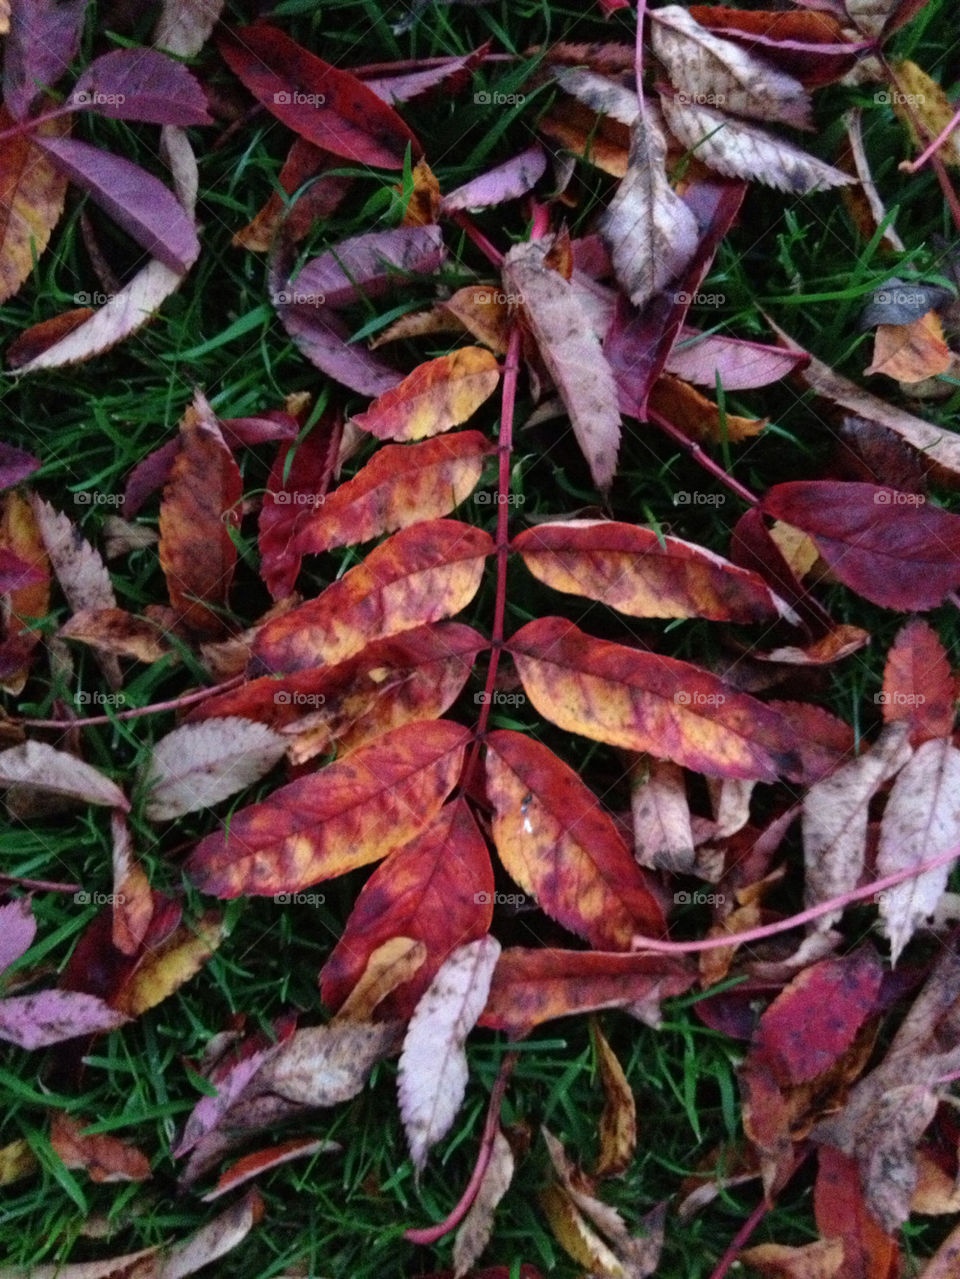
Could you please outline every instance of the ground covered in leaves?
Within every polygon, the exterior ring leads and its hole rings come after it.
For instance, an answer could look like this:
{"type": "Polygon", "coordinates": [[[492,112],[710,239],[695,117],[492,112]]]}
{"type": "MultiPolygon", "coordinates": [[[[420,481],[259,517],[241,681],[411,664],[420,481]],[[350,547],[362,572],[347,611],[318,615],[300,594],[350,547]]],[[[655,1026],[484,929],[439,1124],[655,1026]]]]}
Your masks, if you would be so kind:
{"type": "Polygon", "coordinates": [[[786,6],[511,3],[161,3],[1,2],[0,221],[4,423],[0,451],[0,775],[7,821],[0,835],[0,1276],[165,1279],[228,1266],[235,1277],[439,1275],[717,1279],[737,1269],[777,1279],[948,1279],[960,1272],[960,1132],[952,1088],[960,1072],[960,901],[950,884],[960,845],[960,747],[955,732],[960,594],[960,228],[957,34],[949,0],[830,0],[786,6]]]}

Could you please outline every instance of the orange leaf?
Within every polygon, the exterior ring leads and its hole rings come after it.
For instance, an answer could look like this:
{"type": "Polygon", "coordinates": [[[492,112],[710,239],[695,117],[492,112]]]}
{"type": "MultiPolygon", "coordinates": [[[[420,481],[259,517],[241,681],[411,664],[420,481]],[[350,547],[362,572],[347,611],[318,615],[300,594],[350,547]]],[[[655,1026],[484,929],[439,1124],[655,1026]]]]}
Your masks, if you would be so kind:
{"type": "Polygon", "coordinates": [[[511,948],[503,951],[495,969],[487,1003],[478,1025],[504,1031],[514,1038],[522,1038],[543,1021],[602,1008],[633,1006],[643,1010],[645,1020],[653,1021],[661,999],[684,993],[696,980],[696,973],[685,957],[542,949],[511,948]]]}
{"type": "Polygon", "coordinates": [[[945,372],[950,368],[954,357],[946,343],[940,320],[935,311],[930,311],[907,325],[879,324],[876,329],[872,362],[865,370],[865,375],[882,374],[905,383],[917,383],[945,372]]]}
{"type": "Polygon", "coordinates": [[[696,440],[719,442],[725,439],[735,443],[758,435],[767,423],[767,419],[750,419],[725,413],[722,418],[718,405],[686,382],[669,374],[662,374],[653,385],[648,402],[650,408],[655,410],[690,437],[696,440]]]}
{"type": "Polygon", "coordinates": [[[663,618],[700,616],[716,620],[749,622],[796,616],[758,575],[691,543],[668,537],[661,539],[651,530],[615,521],[575,520],[537,525],[514,538],[511,549],[518,551],[534,576],[556,590],[597,600],[630,616],[663,618]]]}
{"type": "Polygon", "coordinates": [[[679,660],[593,638],[563,618],[549,617],[531,622],[512,637],[508,644],[526,691],[538,712],[561,728],[631,750],[644,751],[712,776],[768,780],[796,771],[800,762],[790,728],[777,712],[748,695],[740,693],[709,672],[679,660]]]}
{"type": "Polygon", "coordinates": [[[470,602],[480,585],[485,557],[494,551],[494,542],[486,532],[455,520],[424,521],[394,534],[314,600],[293,609],[264,626],[254,644],[254,673],[288,672],[341,662],[363,650],[369,643],[456,614],[470,602]]]}
{"type": "Polygon", "coordinates": [[[0,518],[0,548],[7,550],[29,565],[41,567],[44,574],[43,580],[10,592],[4,614],[5,625],[3,642],[0,646],[0,681],[4,690],[17,695],[26,683],[30,655],[41,637],[41,631],[32,628],[32,620],[45,617],[50,605],[50,590],[49,561],[34,511],[29,500],[16,490],[10,490],[3,495],[3,506],[0,518]]]}
{"type": "Polygon", "coordinates": [[[903,720],[909,723],[911,744],[916,747],[926,740],[949,737],[953,729],[957,691],[944,648],[933,629],[922,619],[913,619],[900,630],[888,654],[884,672],[883,691],[878,697],[882,704],[884,722],[903,720]]]}
{"type": "Polygon", "coordinates": [[[380,737],[345,758],[273,792],[268,799],[234,813],[227,829],[209,836],[198,844],[188,860],[188,871],[200,890],[223,897],[288,894],[377,860],[415,836],[432,820],[457,780],[470,731],[448,720],[408,724],[380,737]]]}
{"type": "Polygon", "coordinates": [[[56,1154],[68,1168],[86,1169],[94,1182],[141,1181],[151,1177],[149,1160],[142,1152],[115,1137],[105,1134],[86,1135],[83,1131],[89,1121],[55,1111],[51,1123],[50,1142],[56,1154]]]}
{"type": "Polygon", "coordinates": [[[637,865],[612,821],[574,771],[540,743],[515,731],[495,731],[487,737],[487,787],[494,808],[493,833],[500,859],[513,879],[536,898],[544,912],[600,949],[629,949],[633,936],[659,934],[665,925],[663,913],[651,890],[648,874],[637,865]]]}
{"type": "MultiPolygon", "coordinates": [[[[44,250],[63,209],[67,179],[44,152],[34,144],[29,134],[24,132],[5,138],[0,145],[0,301],[5,301],[16,293],[33,268],[35,260],[44,250]]],[[[61,119],[42,126],[41,133],[62,136],[69,132],[69,120],[61,119]]],[[[6,108],[0,109],[0,132],[5,132],[14,126],[15,122],[6,108]]]]}
{"type": "Polygon", "coordinates": [[[180,448],[164,490],[159,519],[159,554],[172,605],[187,626],[205,635],[218,635],[225,627],[216,609],[225,607],[238,553],[228,531],[227,519],[237,528],[242,487],[240,472],[206,400],[198,393],[193,405],[187,409],[180,426],[180,448]]]}
{"type": "Polygon", "coordinates": [[[366,411],[352,418],[355,424],[382,439],[409,441],[439,434],[466,421],[495,390],[500,376],[499,364],[491,352],[481,347],[468,346],[421,364],[397,386],[383,393],[366,411]]]}
{"type": "Polygon", "coordinates": [[[355,477],[327,495],[322,504],[301,527],[295,543],[300,553],[320,553],[332,548],[367,541],[418,522],[445,516],[470,495],[480,478],[485,457],[493,450],[481,432],[470,431],[408,445],[388,445],[380,449],[355,477]]]}
{"type": "Polygon", "coordinates": [[[400,1018],[408,1017],[445,959],[458,946],[486,935],[492,918],[493,872],[487,847],[465,802],[461,799],[446,805],[414,839],[395,850],[367,881],[349,916],[342,937],[319,974],[323,1003],[337,1010],[363,974],[369,956],[387,939],[400,935],[424,942],[429,952],[423,968],[380,1006],[383,1014],[400,1018]]]}
{"type": "Polygon", "coordinates": [[[337,1144],[320,1138],[300,1137],[252,1153],[240,1159],[221,1175],[213,1190],[202,1196],[202,1202],[210,1202],[259,1175],[294,1159],[306,1157],[316,1153],[339,1150],[337,1144]]]}

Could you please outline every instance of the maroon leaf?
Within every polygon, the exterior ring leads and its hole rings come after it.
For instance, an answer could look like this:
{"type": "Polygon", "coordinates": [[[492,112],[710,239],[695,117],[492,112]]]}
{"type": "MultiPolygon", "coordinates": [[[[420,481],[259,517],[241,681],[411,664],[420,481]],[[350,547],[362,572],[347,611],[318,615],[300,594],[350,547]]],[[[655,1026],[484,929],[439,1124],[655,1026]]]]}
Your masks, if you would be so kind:
{"type": "Polygon", "coordinates": [[[29,563],[6,548],[0,546],[0,594],[15,591],[31,586],[37,585],[47,580],[47,574],[44,566],[29,563]]]}
{"type": "Polygon", "coordinates": [[[391,105],[413,99],[449,81],[448,92],[455,92],[468,82],[470,69],[482,63],[490,48],[489,41],[471,54],[445,60],[438,65],[418,71],[367,79],[363,82],[380,98],[391,105]]]}
{"type": "Polygon", "coordinates": [[[279,304],[276,309],[284,328],[307,359],[328,376],[362,395],[376,398],[401,382],[404,375],[357,344],[349,344],[350,330],[338,314],[328,307],[291,304],[279,304]]]}
{"type": "Polygon", "coordinates": [[[128,48],[111,51],[91,63],[78,81],[71,96],[70,104],[113,118],[186,126],[214,123],[206,110],[206,99],[200,84],[185,66],[151,48],[128,48]]]}
{"type": "Polygon", "coordinates": [[[836,578],[871,602],[893,609],[925,611],[936,606],[960,584],[960,518],[931,505],[923,496],[869,484],[827,481],[793,481],[773,486],[762,502],[762,511],[808,532],[836,578]]]}
{"type": "Polygon", "coordinates": [[[403,227],[359,235],[344,241],[309,262],[276,298],[276,302],[341,308],[365,297],[379,296],[392,285],[402,285],[409,274],[425,274],[435,271],[445,258],[441,229],[433,225],[403,227]]]}
{"type": "Polygon", "coordinates": [[[41,464],[38,459],[26,452],[0,441],[0,489],[8,488],[20,482],[39,468],[41,464]]]}
{"type": "Polygon", "coordinates": [[[200,247],[192,221],[171,191],[152,175],[126,159],[74,140],[36,135],[36,143],[50,154],[56,164],[145,249],[170,269],[184,273],[198,257],[200,247]]]}
{"type": "Polygon", "coordinates": [[[357,77],[320,59],[273,27],[262,25],[243,28],[222,38],[220,48],[224,58],[236,75],[267,110],[308,141],[348,160],[389,169],[401,169],[408,146],[418,158],[423,149],[403,120],[357,77]]]}
{"type": "Polygon", "coordinates": [[[715,388],[718,375],[725,390],[748,389],[767,385],[784,377],[809,362],[809,357],[776,347],[717,334],[701,334],[693,328],[684,328],[665,363],[665,371],[692,383],[715,388]]]}
{"type": "Polygon", "coordinates": [[[3,98],[12,116],[21,121],[43,89],[54,85],[65,71],[77,51],[87,0],[19,0],[11,7],[9,33],[6,38],[3,71],[3,98]]]}

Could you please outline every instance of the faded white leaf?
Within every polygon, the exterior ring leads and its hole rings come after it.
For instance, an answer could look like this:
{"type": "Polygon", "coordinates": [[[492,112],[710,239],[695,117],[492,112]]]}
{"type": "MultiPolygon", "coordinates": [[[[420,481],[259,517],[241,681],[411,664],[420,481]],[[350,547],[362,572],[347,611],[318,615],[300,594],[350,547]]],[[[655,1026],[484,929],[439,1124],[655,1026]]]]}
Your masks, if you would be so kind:
{"type": "Polygon", "coordinates": [[[29,740],[0,753],[0,786],[17,786],[60,795],[83,802],[129,810],[130,805],[120,788],[105,775],[68,752],[60,751],[46,743],[33,740],[29,740]]]}
{"type": "Polygon", "coordinates": [[[362,1091],[373,1065],[399,1048],[401,1028],[398,1022],[339,1022],[334,1025],[310,1027],[297,1031],[261,1069],[257,1078],[257,1091],[273,1093],[290,1102],[312,1107],[329,1107],[350,1099],[362,1091]]]}
{"type": "Polygon", "coordinates": [[[618,394],[615,379],[591,323],[591,318],[574,288],[562,275],[545,265],[544,259],[549,246],[543,240],[515,245],[506,256],[503,269],[504,288],[519,297],[523,312],[543,359],[564,402],[580,448],[588,462],[595,484],[603,490],[609,487],[616,471],[621,429],[618,394]]]}
{"type": "Polygon", "coordinates": [[[634,836],[634,853],[639,864],[654,869],[662,869],[677,873],[692,873],[696,858],[684,769],[671,761],[660,761],[646,756],[641,767],[634,770],[631,791],[631,807],[634,836]]]}
{"type": "Polygon", "coordinates": [[[509,1187],[514,1173],[515,1163],[511,1147],[499,1128],[496,1133],[489,1162],[472,1205],[457,1232],[453,1249],[455,1279],[462,1279],[482,1254],[492,1234],[495,1210],[509,1187]]]}
{"type": "Polygon", "coordinates": [[[555,70],[554,75],[557,82],[564,91],[595,111],[630,127],[637,123],[640,115],[640,107],[636,90],[608,77],[582,67],[562,67],[555,70]]]}
{"type": "Polygon", "coordinates": [[[670,131],[700,161],[724,176],[759,181],[780,190],[799,195],[856,182],[855,178],[749,123],[734,119],[708,106],[681,104],[677,98],[661,95],[661,106],[670,131]]]}
{"type": "MultiPolygon", "coordinates": [[[[885,727],[872,749],[811,786],[803,800],[802,824],[805,865],[806,905],[812,906],[853,889],[859,881],[864,862],[870,801],[881,785],[905,765],[912,753],[907,739],[908,729],[904,723],[894,723],[885,727]]],[[[812,926],[818,931],[827,931],[843,914],[838,910],[819,918],[812,926]]]]}
{"type": "Polygon", "coordinates": [[[684,9],[675,4],[650,11],[652,48],[665,67],[682,103],[714,105],[727,112],[756,119],[779,122],[807,128],[811,123],[811,106],[808,93],[801,83],[764,60],[746,51],[741,45],[721,37],[701,25],[684,9]]]}
{"type": "Polygon", "coordinates": [[[186,725],[174,730],[157,743],[143,774],[143,781],[150,791],[145,811],[148,818],[155,821],[171,820],[185,813],[212,806],[261,778],[278,762],[286,748],[285,738],[264,725],[238,717],[223,717],[186,725]]]}
{"type": "Polygon", "coordinates": [[[716,840],[727,838],[743,828],[750,819],[750,802],[756,782],[751,780],[731,778],[707,780],[715,815],[716,827],[712,837],[716,840]]]}
{"type": "Polygon", "coordinates": [[[665,169],[666,142],[648,109],[633,129],[628,169],[599,224],[599,231],[609,250],[616,275],[633,303],[640,308],[656,293],[680,275],[695,253],[699,237],[697,222],[692,212],[669,185],[665,169]]]}
{"type": "MultiPolygon", "coordinates": [[[[924,741],[898,775],[888,798],[881,825],[876,873],[881,877],[900,871],[934,857],[960,842],[960,752],[948,739],[924,741]]],[[[918,925],[933,914],[946,887],[950,866],[943,865],[886,890],[880,895],[879,908],[891,946],[891,960],[894,964],[918,925]]]]}
{"type": "Polygon", "coordinates": [[[405,1036],[398,1074],[399,1105],[413,1162],[418,1172],[424,1167],[429,1150],[448,1133],[465,1094],[469,1070],[463,1044],[480,1015],[488,998],[491,978],[502,947],[489,935],[455,949],[442,965],[414,1011],[405,1036]]]}

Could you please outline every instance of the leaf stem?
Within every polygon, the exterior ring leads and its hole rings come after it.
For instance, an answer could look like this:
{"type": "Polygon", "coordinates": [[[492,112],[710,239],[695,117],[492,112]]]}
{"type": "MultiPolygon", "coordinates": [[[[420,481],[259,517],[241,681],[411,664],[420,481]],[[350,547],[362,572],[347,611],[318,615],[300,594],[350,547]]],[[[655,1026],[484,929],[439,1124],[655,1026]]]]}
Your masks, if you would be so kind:
{"type": "Polygon", "coordinates": [[[950,135],[960,124],[960,110],[958,110],[936,138],[930,144],[922,154],[912,161],[904,161],[898,166],[901,171],[911,174],[916,173],[948,139],[950,135]]]}
{"type": "Polygon", "coordinates": [[[881,52],[878,56],[892,85],[900,96],[918,138],[934,144],[928,147],[931,163],[956,227],[960,232],[960,201],[951,183],[942,159],[937,150],[938,139],[932,139],[929,131],[914,108],[909,95],[903,92],[902,83],[885,55],[881,52]]]}
{"type": "Polygon", "coordinates": [[[74,105],[65,105],[42,114],[29,118],[6,130],[0,132],[0,143],[28,132],[32,132],[42,125],[59,118],[76,113],[81,107],[74,105]]]}
{"type": "Polygon", "coordinates": [[[881,878],[777,922],[742,932],[687,942],[678,942],[642,937],[634,937],[633,952],[651,951],[669,954],[689,954],[749,943],[788,931],[858,901],[862,901],[874,896],[878,893],[917,876],[950,863],[960,857],[960,842],[945,852],[924,862],[881,878]]]}
{"type": "Polygon", "coordinates": [[[82,727],[110,724],[118,720],[129,720],[169,710],[176,710],[199,702],[219,693],[228,691],[244,682],[245,673],[219,684],[167,701],[119,712],[113,715],[104,715],[72,719],[34,719],[30,718],[14,721],[27,727],[56,729],[82,727]]]}
{"type": "Polygon", "coordinates": [[[647,418],[668,435],[691,455],[694,460],[738,496],[752,506],[759,506],[759,498],[732,476],[704,452],[700,445],[693,441],[683,432],[665,417],[655,410],[647,407],[647,418]]]}
{"type": "Polygon", "coordinates": [[[490,1097],[476,1165],[469,1181],[459,1201],[443,1221],[433,1226],[419,1229],[412,1228],[404,1232],[404,1238],[410,1242],[427,1245],[433,1244],[456,1227],[469,1210],[478,1192],[492,1155],[505,1089],[517,1060],[517,1053],[509,1053],[504,1057],[490,1097]]]}

